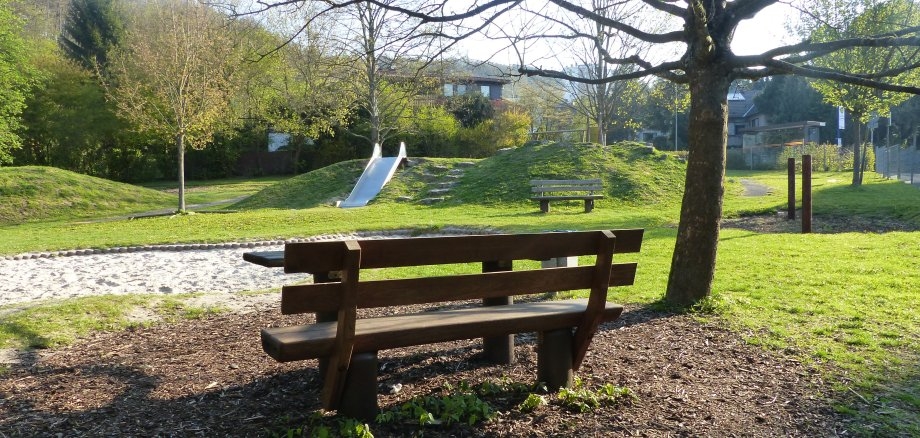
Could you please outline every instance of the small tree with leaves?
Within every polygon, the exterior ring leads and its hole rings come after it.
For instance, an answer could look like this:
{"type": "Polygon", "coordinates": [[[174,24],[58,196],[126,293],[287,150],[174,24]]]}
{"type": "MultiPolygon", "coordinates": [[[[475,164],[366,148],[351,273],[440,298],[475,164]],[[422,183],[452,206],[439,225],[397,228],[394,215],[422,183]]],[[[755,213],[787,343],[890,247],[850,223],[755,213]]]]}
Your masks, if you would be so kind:
{"type": "MultiPolygon", "coordinates": [[[[850,114],[856,125],[856,140],[853,146],[854,164],[852,185],[861,186],[866,165],[865,154],[861,131],[861,126],[876,116],[890,117],[890,109],[909,98],[910,94],[824,79],[816,79],[810,84],[824,96],[825,102],[837,106],[843,106],[850,114]]],[[[920,6],[911,0],[894,0],[871,6],[854,19],[838,23],[826,22],[815,28],[807,29],[812,40],[821,42],[848,39],[866,38],[875,35],[889,35],[894,38],[901,29],[920,26],[920,6]]],[[[834,52],[815,61],[816,66],[831,71],[838,71],[856,67],[864,77],[888,76],[893,84],[912,85],[920,82],[920,73],[911,69],[920,63],[920,49],[908,47],[898,49],[867,47],[855,47],[834,52]]]]}
{"type": "Polygon", "coordinates": [[[143,130],[172,140],[177,153],[179,194],[178,211],[185,212],[185,150],[187,146],[201,148],[209,142],[217,130],[238,122],[231,111],[231,97],[235,95],[237,87],[234,75],[241,61],[234,56],[237,40],[222,15],[205,5],[181,0],[156,0],[138,6],[124,42],[114,54],[109,68],[115,77],[115,87],[109,90],[117,103],[119,113],[143,130]]]}

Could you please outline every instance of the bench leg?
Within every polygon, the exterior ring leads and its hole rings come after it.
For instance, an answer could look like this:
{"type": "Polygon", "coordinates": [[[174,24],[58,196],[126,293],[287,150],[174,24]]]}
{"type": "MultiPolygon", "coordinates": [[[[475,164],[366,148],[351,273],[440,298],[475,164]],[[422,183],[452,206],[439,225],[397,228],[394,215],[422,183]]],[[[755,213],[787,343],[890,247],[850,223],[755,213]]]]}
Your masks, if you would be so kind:
{"type": "MultiPolygon", "coordinates": [[[[514,363],[514,334],[487,338],[483,338],[483,350],[486,360],[494,364],[509,365],[514,363]]],[[[483,306],[504,305],[508,305],[513,304],[513,297],[497,297],[495,298],[487,298],[483,299],[483,306]]]]}
{"type": "Polygon", "coordinates": [[[540,209],[542,213],[548,213],[549,211],[549,201],[547,200],[540,200],[540,209]]]}
{"type": "Polygon", "coordinates": [[[589,213],[593,210],[594,206],[594,200],[592,199],[586,199],[585,202],[585,213],[589,213]]]}
{"type": "MultiPolygon", "coordinates": [[[[509,365],[514,363],[514,335],[504,335],[487,338],[483,338],[483,348],[485,359],[494,364],[509,365]]],[[[509,271],[513,270],[513,261],[491,261],[482,263],[482,272],[492,272],[509,271]]],[[[513,304],[513,296],[485,298],[482,301],[483,306],[508,305],[513,304]]]]}
{"type": "Polygon", "coordinates": [[[345,384],[337,413],[344,416],[362,420],[368,422],[373,422],[378,412],[377,399],[377,377],[378,361],[376,352],[353,354],[347,374],[345,384]]]}
{"type": "Polygon", "coordinates": [[[537,380],[546,384],[549,391],[555,391],[562,387],[572,387],[574,378],[573,367],[573,334],[570,328],[558,330],[539,332],[537,357],[538,363],[537,380]]]}
{"type": "MultiPolygon", "coordinates": [[[[338,315],[338,311],[333,311],[329,312],[318,312],[315,314],[316,322],[333,322],[337,320],[338,315]]],[[[318,360],[319,364],[318,369],[320,376],[326,376],[328,368],[329,360],[328,358],[319,358],[318,360]]]]}

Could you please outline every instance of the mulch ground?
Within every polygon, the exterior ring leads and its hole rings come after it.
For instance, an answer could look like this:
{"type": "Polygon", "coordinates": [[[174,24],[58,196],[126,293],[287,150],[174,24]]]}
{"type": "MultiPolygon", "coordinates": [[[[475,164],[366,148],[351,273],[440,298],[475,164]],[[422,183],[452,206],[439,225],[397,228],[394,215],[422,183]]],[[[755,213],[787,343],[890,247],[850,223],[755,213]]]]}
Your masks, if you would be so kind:
{"type": "MultiPolygon", "coordinates": [[[[293,322],[272,309],[246,314],[229,314],[120,332],[97,333],[73,345],[43,352],[38,360],[15,366],[0,377],[0,436],[270,436],[307,421],[308,416],[319,409],[320,381],[314,360],[279,365],[262,353],[258,338],[259,327],[293,322]]],[[[844,423],[830,410],[821,376],[793,358],[746,344],[737,334],[690,317],[630,308],[619,321],[603,326],[593,342],[590,354],[578,375],[589,389],[608,383],[631,388],[637,399],[587,413],[575,413],[553,402],[527,415],[515,407],[522,401],[509,396],[486,399],[501,413],[491,422],[474,426],[426,429],[424,436],[759,436],[833,436],[841,432],[844,423]]],[[[518,335],[515,366],[492,366],[479,359],[479,341],[464,341],[380,352],[380,405],[384,409],[394,408],[414,396],[440,393],[439,388],[465,380],[473,384],[507,378],[514,382],[531,383],[535,377],[535,336],[518,335]],[[403,389],[393,396],[386,392],[398,382],[403,389]]],[[[372,425],[375,436],[414,436],[419,427],[408,425],[372,425]]]]}

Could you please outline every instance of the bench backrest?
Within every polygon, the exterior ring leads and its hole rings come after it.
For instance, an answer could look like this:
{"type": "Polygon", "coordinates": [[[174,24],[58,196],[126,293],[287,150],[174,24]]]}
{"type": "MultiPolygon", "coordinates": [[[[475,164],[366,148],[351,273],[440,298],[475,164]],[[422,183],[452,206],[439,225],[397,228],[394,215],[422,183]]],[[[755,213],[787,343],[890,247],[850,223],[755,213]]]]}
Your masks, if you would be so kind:
{"type": "Polygon", "coordinates": [[[613,253],[634,253],[640,251],[643,229],[593,231],[408,238],[294,243],[285,245],[284,272],[320,274],[339,271],[343,282],[285,286],[282,290],[282,314],[336,311],[351,300],[357,308],[405,305],[583,289],[596,289],[605,295],[607,286],[631,285],[635,279],[636,263],[612,263],[613,253]],[[484,270],[507,269],[507,271],[388,280],[358,281],[359,269],[467,263],[480,262],[492,267],[484,270]],[[521,271],[510,271],[510,262],[516,260],[540,260],[597,254],[596,265],[521,271]],[[346,288],[355,287],[352,300],[345,299],[346,288]]]}
{"type": "Polygon", "coordinates": [[[598,179],[588,179],[586,180],[531,180],[532,192],[537,193],[584,191],[594,192],[603,190],[602,180],[598,179]]]}

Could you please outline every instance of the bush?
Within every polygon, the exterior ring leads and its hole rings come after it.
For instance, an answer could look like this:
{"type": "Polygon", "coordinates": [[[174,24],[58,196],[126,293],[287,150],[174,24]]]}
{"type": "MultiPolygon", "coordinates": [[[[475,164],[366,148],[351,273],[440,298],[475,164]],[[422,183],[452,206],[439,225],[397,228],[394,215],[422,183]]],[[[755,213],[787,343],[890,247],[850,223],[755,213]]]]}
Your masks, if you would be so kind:
{"type": "Polygon", "coordinates": [[[456,137],[460,127],[458,120],[444,108],[436,106],[424,106],[415,111],[415,132],[407,138],[408,155],[412,156],[435,157],[455,157],[457,153],[456,137]]]}
{"type": "Polygon", "coordinates": [[[530,122],[529,116],[525,113],[511,110],[502,112],[492,120],[487,120],[471,128],[461,128],[458,133],[458,151],[460,156],[475,158],[482,158],[492,156],[500,149],[520,146],[527,141],[530,122]]]}

